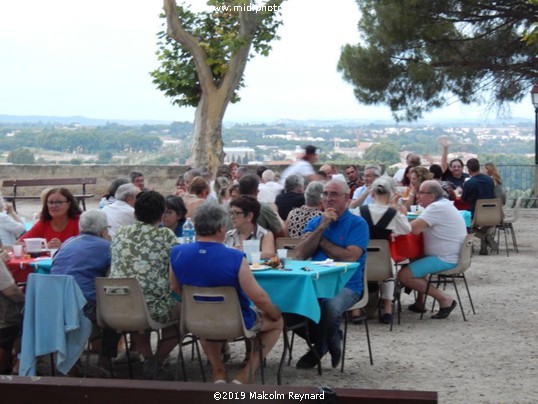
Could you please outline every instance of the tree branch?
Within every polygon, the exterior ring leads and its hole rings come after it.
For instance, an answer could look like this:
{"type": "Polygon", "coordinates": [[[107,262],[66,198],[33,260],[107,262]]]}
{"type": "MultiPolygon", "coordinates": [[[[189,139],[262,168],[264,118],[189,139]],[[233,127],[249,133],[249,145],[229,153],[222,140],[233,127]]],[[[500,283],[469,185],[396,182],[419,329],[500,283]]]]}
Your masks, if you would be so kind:
{"type": "Polygon", "coordinates": [[[215,91],[216,87],[213,80],[213,76],[210,68],[206,62],[207,58],[207,55],[205,51],[200,45],[199,41],[193,36],[185,30],[177,12],[177,5],[175,0],[163,0],[164,2],[163,6],[165,11],[167,23],[167,34],[176,41],[186,48],[193,57],[200,85],[202,87],[202,91],[207,93],[215,91]]]}

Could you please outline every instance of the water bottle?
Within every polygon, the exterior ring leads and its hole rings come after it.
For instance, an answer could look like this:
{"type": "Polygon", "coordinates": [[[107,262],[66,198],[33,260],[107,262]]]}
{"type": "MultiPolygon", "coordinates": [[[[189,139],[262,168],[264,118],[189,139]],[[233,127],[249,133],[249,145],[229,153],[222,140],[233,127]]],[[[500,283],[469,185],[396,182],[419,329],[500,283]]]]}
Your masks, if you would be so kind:
{"type": "Polygon", "coordinates": [[[195,240],[195,232],[193,223],[190,218],[187,218],[187,219],[182,228],[183,230],[183,239],[185,243],[193,243],[195,240]]]}

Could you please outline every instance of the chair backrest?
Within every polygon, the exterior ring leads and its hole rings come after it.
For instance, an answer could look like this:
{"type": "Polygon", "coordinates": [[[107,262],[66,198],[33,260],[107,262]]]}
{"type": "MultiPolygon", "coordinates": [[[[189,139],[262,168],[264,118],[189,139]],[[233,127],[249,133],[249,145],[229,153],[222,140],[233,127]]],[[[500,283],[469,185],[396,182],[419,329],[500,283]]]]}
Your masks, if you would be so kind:
{"type": "Polygon", "coordinates": [[[363,272],[363,293],[361,299],[351,307],[346,310],[347,311],[363,308],[368,304],[369,297],[368,284],[367,268],[365,265],[363,272]]]}
{"type": "Polygon", "coordinates": [[[502,224],[503,218],[502,201],[497,198],[493,199],[480,199],[476,201],[473,224],[477,226],[494,226],[502,224]]]}
{"type": "Polygon", "coordinates": [[[250,338],[256,334],[251,332],[245,328],[240,305],[236,289],[230,286],[212,287],[201,287],[186,285],[182,285],[182,292],[181,319],[181,328],[182,334],[191,333],[200,338],[212,340],[232,340],[239,337],[245,337],[250,338]]]}
{"type": "Polygon", "coordinates": [[[383,239],[371,239],[367,247],[367,252],[366,265],[368,277],[368,281],[380,282],[393,277],[391,256],[389,242],[383,239]]]}
{"type": "Polygon", "coordinates": [[[461,247],[458,262],[456,267],[450,270],[441,272],[444,275],[449,275],[461,273],[466,271],[470,267],[471,263],[473,244],[474,237],[474,233],[472,234],[467,234],[461,247]]]}
{"type": "Polygon", "coordinates": [[[296,257],[294,249],[295,249],[296,245],[300,243],[302,240],[301,238],[283,237],[280,237],[276,238],[276,249],[280,249],[284,248],[288,250],[288,255],[287,255],[289,259],[295,259],[296,257]]]}
{"type": "Polygon", "coordinates": [[[504,223],[513,223],[517,221],[519,209],[521,204],[522,198],[523,197],[518,197],[513,208],[509,208],[504,210],[504,220],[503,218],[504,223]]]}
{"type": "Polygon", "coordinates": [[[106,327],[113,329],[119,332],[137,332],[142,333],[149,329],[159,329],[163,327],[163,324],[153,321],[150,316],[140,284],[136,278],[102,278],[98,277],[95,281],[96,287],[96,298],[97,306],[96,311],[97,323],[101,328],[106,327]]]}

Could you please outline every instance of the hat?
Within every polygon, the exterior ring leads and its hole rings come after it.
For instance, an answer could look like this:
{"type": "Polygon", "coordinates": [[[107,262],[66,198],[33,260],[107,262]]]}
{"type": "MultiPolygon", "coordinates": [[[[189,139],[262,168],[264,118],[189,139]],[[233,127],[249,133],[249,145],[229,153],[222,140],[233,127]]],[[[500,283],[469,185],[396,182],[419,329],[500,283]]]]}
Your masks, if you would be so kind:
{"type": "Polygon", "coordinates": [[[308,155],[313,155],[318,153],[318,151],[316,147],[312,145],[309,145],[305,147],[305,154],[308,155]]]}

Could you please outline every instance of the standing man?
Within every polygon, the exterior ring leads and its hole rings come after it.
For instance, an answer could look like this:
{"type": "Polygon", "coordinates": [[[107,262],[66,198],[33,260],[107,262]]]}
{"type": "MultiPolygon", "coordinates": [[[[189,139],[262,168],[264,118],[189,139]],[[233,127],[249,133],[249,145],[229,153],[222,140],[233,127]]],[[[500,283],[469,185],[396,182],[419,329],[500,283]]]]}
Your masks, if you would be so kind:
{"type": "Polygon", "coordinates": [[[284,185],[285,180],[289,175],[293,174],[300,175],[305,178],[306,183],[315,180],[321,179],[319,175],[317,175],[312,165],[317,162],[318,158],[317,150],[315,146],[309,145],[305,147],[305,152],[302,158],[292,164],[285,169],[282,174],[280,180],[280,184],[284,185]]]}
{"type": "MultiPolygon", "coordinates": [[[[466,165],[471,178],[463,184],[463,189],[461,197],[462,202],[469,202],[471,214],[473,218],[477,199],[491,199],[495,198],[495,185],[493,180],[489,175],[481,174],[479,161],[475,158],[472,158],[467,161],[466,165]]],[[[475,234],[481,241],[481,247],[478,255],[488,255],[488,245],[494,251],[498,251],[498,245],[494,240],[493,233],[495,228],[490,226],[473,227],[475,234]]]]}
{"type": "Polygon", "coordinates": [[[398,171],[394,174],[393,179],[399,184],[403,181],[407,168],[411,168],[416,167],[421,165],[421,159],[419,155],[414,153],[409,153],[406,157],[406,167],[398,169],[398,171]]]}
{"type": "Polygon", "coordinates": [[[352,200],[349,206],[351,208],[355,208],[362,205],[367,205],[374,202],[371,196],[371,186],[375,180],[381,176],[381,171],[379,167],[375,165],[370,165],[365,168],[365,172],[364,177],[365,181],[364,185],[356,189],[352,196],[352,200]]]}
{"type": "MultiPolygon", "coordinates": [[[[439,182],[435,180],[427,180],[422,183],[417,194],[418,203],[425,209],[420,216],[411,223],[412,229],[411,233],[417,235],[423,232],[423,238],[425,256],[403,267],[398,274],[398,280],[405,286],[418,291],[417,301],[408,307],[411,311],[419,313],[425,312],[424,301],[427,284],[425,276],[430,274],[455,268],[458,262],[460,250],[467,233],[465,223],[459,212],[449,200],[443,197],[443,190],[439,182]]],[[[439,301],[440,307],[439,312],[432,316],[433,319],[446,319],[458,304],[450,295],[430,284],[428,295],[439,301]]]]}
{"type": "Polygon", "coordinates": [[[360,300],[363,290],[363,274],[366,257],[366,250],[369,240],[369,229],[365,220],[349,212],[347,206],[349,199],[349,189],[346,183],[342,181],[334,180],[326,183],[323,189],[323,202],[324,210],[323,214],[310,220],[305,227],[303,240],[295,248],[297,259],[302,260],[310,258],[316,261],[320,261],[330,258],[336,261],[353,262],[359,262],[359,267],[341,291],[332,299],[323,298],[319,300],[321,311],[321,318],[319,324],[309,323],[315,351],[311,350],[298,361],[296,367],[301,368],[314,368],[317,363],[317,357],[321,358],[329,351],[331,355],[331,363],[333,368],[337,367],[340,361],[342,352],[341,348],[342,336],[340,325],[342,314],[360,300]]]}

